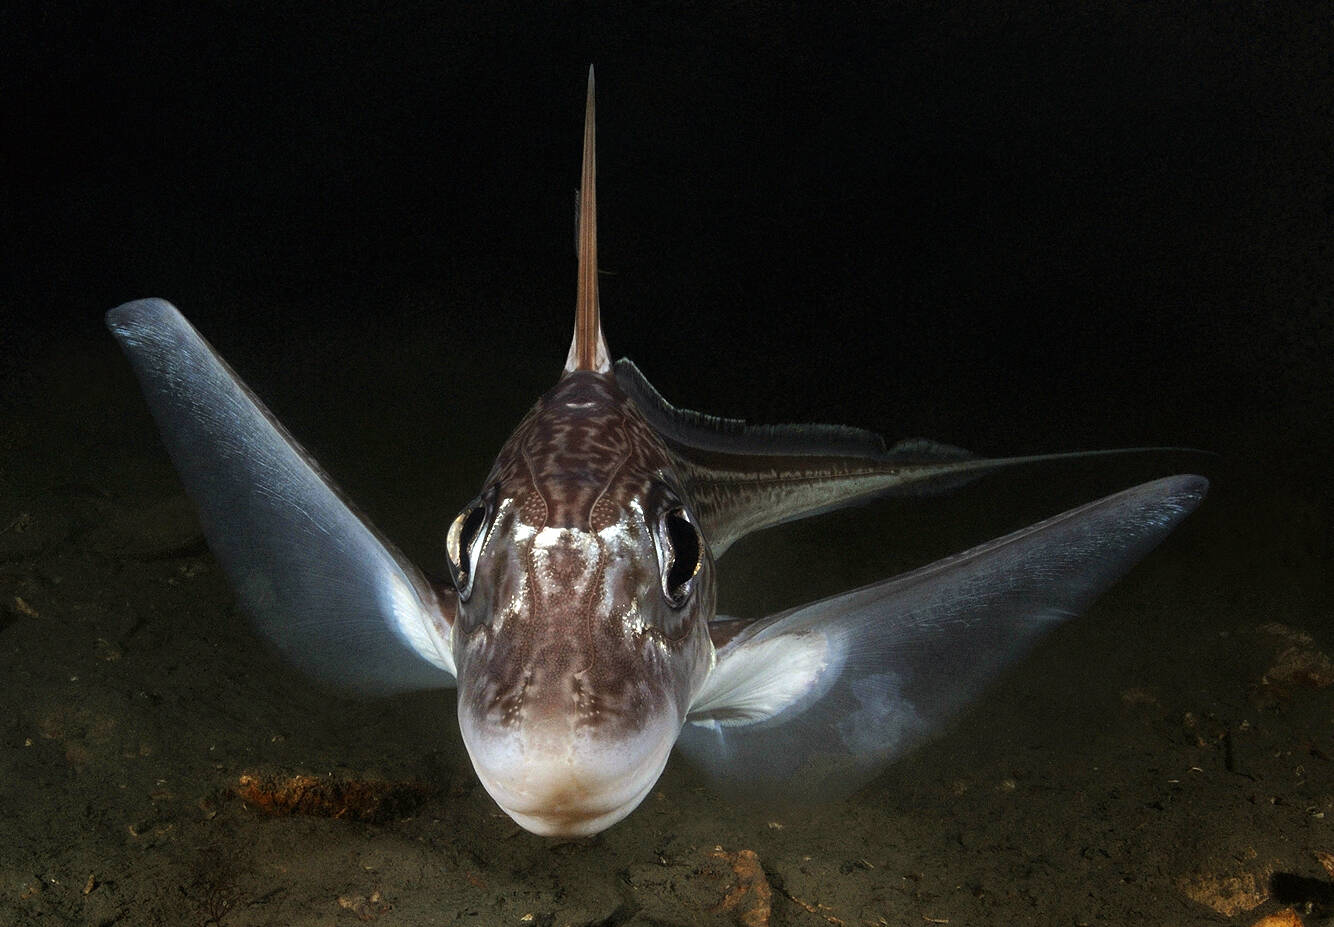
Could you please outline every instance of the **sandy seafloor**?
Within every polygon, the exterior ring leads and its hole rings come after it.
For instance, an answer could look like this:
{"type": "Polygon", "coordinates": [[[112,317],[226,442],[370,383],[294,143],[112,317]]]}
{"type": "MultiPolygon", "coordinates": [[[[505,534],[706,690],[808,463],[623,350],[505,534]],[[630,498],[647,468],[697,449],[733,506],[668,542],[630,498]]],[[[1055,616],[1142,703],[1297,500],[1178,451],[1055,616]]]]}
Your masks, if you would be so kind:
{"type": "MultiPolygon", "coordinates": [[[[5,422],[7,530],[0,537],[4,588],[0,918],[4,923],[203,924],[219,898],[233,904],[226,925],[354,923],[337,899],[383,898],[385,924],[587,924],[720,922],[724,888],[700,873],[713,847],[755,851],[775,892],[773,923],[870,923],[1201,924],[1227,921],[1187,896],[1197,885],[1267,898],[1277,888],[1327,911],[1331,886],[1314,853],[1334,849],[1334,695],[1328,658],[1327,540],[1315,484],[1266,485],[1263,467],[1206,458],[1217,487],[1202,509],[1086,616],[1061,628],[939,739],[900,762],[851,800],[820,807],[737,808],[712,795],[675,759],[640,810],[598,838],[562,842],[528,835],[503,816],[475,780],[457,734],[452,691],[359,702],[323,692],[271,657],[236,611],[112,344],[100,338],[34,361],[23,387],[35,403],[5,422]],[[427,785],[431,797],[408,817],[371,824],[311,817],[268,818],[229,793],[252,773],[405,780],[427,785]],[[1295,646],[1319,681],[1273,669],[1295,646]]],[[[742,544],[720,563],[723,609],[755,612],[872,580],[1164,468],[1142,462],[1065,468],[1055,478],[997,477],[950,499],[881,504],[742,544]]],[[[419,463],[384,484],[367,508],[389,526],[416,522],[426,538],[448,514],[418,512],[415,493],[465,499],[463,481],[479,472],[472,464],[435,473],[419,463]]],[[[364,426],[335,457],[369,487],[395,468],[403,447],[364,426]]],[[[522,406],[519,398],[458,417],[489,447],[522,406]]],[[[410,425],[399,412],[348,404],[346,415],[393,432],[410,425]]],[[[338,386],[339,402],[378,385],[338,386]]]]}
{"type": "MultiPolygon", "coordinates": [[[[35,132],[14,236],[0,410],[0,924],[195,925],[587,925],[733,923],[713,849],[757,854],[778,925],[1243,925],[1290,906],[1312,925],[1334,914],[1334,883],[1319,861],[1334,850],[1334,644],[1330,595],[1331,321],[1327,38],[1262,6],[1178,14],[1116,4],[1020,17],[940,3],[919,14],[849,12],[814,31],[791,8],[724,7],[673,41],[628,20],[603,54],[604,137],[626,139],[603,180],[605,256],[604,318],[613,352],[630,354],[673,402],[763,420],[839,420],[898,437],[921,434],[995,454],[1139,444],[1189,445],[1212,454],[1166,454],[1010,472],[943,498],[878,503],[743,540],[719,564],[721,612],[760,615],[892,575],[1142,480],[1196,470],[1215,484],[1200,510],[1085,615],[1057,629],[935,740],[902,759],[850,799],[826,805],[742,807],[715,796],[675,757],[640,809],[599,837],[568,842],[519,830],[477,784],[459,738],[452,691],[359,701],[319,687],[283,665],[249,629],[203,541],[131,375],[99,317],[123,298],[172,297],[389,536],[428,569],[440,570],[442,533],[532,399],[553,382],[566,350],[574,274],[567,238],[583,65],[598,43],[556,36],[562,57],[533,66],[523,43],[476,93],[492,108],[570,84],[569,92],[477,123],[475,109],[443,105],[463,68],[442,55],[438,80],[389,68],[398,113],[365,115],[382,100],[354,94],[337,108],[310,88],[341,79],[375,16],[322,25],[290,60],[262,50],[242,63],[275,68],[283,102],[268,116],[226,104],[229,51],[195,58],[214,33],[176,20],[164,74],[214,88],[206,136],[169,169],[171,145],[142,137],[145,48],[75,43],[94,63],[58,69],[50,47],[85,34],[78,20],[33,22],[31,108],[54,121],[35,132]],[[265,815],[234,793],[246,774],[419,783],[425,803],[379,821],[265,815]],[[469,193],[442,156],[380,131],[414,117],[414,93],[458,121],[424,140],[469,151],[469,193]],[[328,190],[361,185],[351,217],[300,193],[303,163],[328,190]],[[304,163],[300,134],[325,123],[340,145],[304,163]],[[56,104],[86,85],[107,89],[66,124],[56,104]],[[1059,57],[1060,66],[1015,64],[1023,50],[1059,57]],[[884,187],[863,187],[882,159],[892,164],[884,187]],[[710,160],[709,145],[736,135],[737,148],[710,160]],[[731,28],[748,59],[726,57],[731,28]],[[290,138],[276,127],[313,110],[290,138]],[[246,158],[249,130],[270,136],[246,158]]],[[[171,91],[156,102],[175,141],[189,134],[193,111],[171,91]]],[[[487,39],[454,35],[455,50],[480,67],[487,39]]],[[[237,90],[244,102],[267,95],[262,68],[237,90]]],[[[401,53],[429,57],[425,38],[401,53]]]]}

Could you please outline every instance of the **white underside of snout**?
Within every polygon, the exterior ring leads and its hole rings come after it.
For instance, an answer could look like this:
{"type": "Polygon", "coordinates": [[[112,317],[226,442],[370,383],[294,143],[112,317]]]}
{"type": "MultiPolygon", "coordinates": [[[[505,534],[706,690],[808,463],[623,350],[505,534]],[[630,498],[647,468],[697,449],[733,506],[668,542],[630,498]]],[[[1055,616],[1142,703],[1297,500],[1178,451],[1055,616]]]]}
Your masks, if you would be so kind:
{"type": "Polygon", "coordinates": [[[671,712],[627,736],[612,737],[565,722],[525,725],[500,731],[483,731],[461,718],[462,735],[479,778],[489,794],[514,821],[527,830],[543,836],[587,836],[607,829],[634,810],[657,782],[681,728],[680,720],[671,712]]]}

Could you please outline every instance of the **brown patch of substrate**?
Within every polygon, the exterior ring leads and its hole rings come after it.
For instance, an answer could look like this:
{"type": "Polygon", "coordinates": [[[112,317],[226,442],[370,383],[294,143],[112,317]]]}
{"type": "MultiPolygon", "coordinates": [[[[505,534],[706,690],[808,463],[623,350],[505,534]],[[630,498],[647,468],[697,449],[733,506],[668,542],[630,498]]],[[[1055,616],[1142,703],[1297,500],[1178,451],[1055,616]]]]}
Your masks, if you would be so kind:
{"type": "Polygon", "coordinates": [[[242,774],[234,793],[253,807],[274,816],[303,815],[379,823],[412,816],[426,801],[431,791],[420,783],[351,778],[336,776],[242,774]]]}

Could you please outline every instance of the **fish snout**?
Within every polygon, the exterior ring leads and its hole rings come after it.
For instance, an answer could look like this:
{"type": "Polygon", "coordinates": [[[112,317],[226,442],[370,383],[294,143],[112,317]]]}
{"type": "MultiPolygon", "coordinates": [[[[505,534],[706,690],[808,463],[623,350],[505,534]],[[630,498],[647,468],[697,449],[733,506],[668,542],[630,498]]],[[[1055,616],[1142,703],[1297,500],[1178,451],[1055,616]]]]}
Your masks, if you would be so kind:
{"type": "Polygon", "coordinates": [[[544,836],[585,836],[598,833],[621,820],[637,807],[659,778],[682,724],[674,711],[663,712],[632,731],[602,732],[571,723],[545,719],[542,723],[501,726],[484,724],[460,711],[462,736],[478,777],[489,794],[514,821],[530,832],[544,836]]]}

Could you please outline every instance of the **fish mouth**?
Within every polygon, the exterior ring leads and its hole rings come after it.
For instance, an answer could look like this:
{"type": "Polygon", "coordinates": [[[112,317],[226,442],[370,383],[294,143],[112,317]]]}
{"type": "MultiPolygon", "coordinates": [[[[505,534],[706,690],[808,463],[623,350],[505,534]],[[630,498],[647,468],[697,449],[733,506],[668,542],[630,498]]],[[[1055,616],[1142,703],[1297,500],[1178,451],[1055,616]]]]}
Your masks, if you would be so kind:
{"type": "Polygon", "coordinates": [[[464,741],[480,781],[502,810],[524,829],[541,836],[570,837],[595,835],[621,820],[639,805],[660,776],[681,727],[676,718],[661,718],[639,730],[618,736],[602,736],[564,724],[528,726],[500,731],[483,730],[461,718],[464,741]]]}

